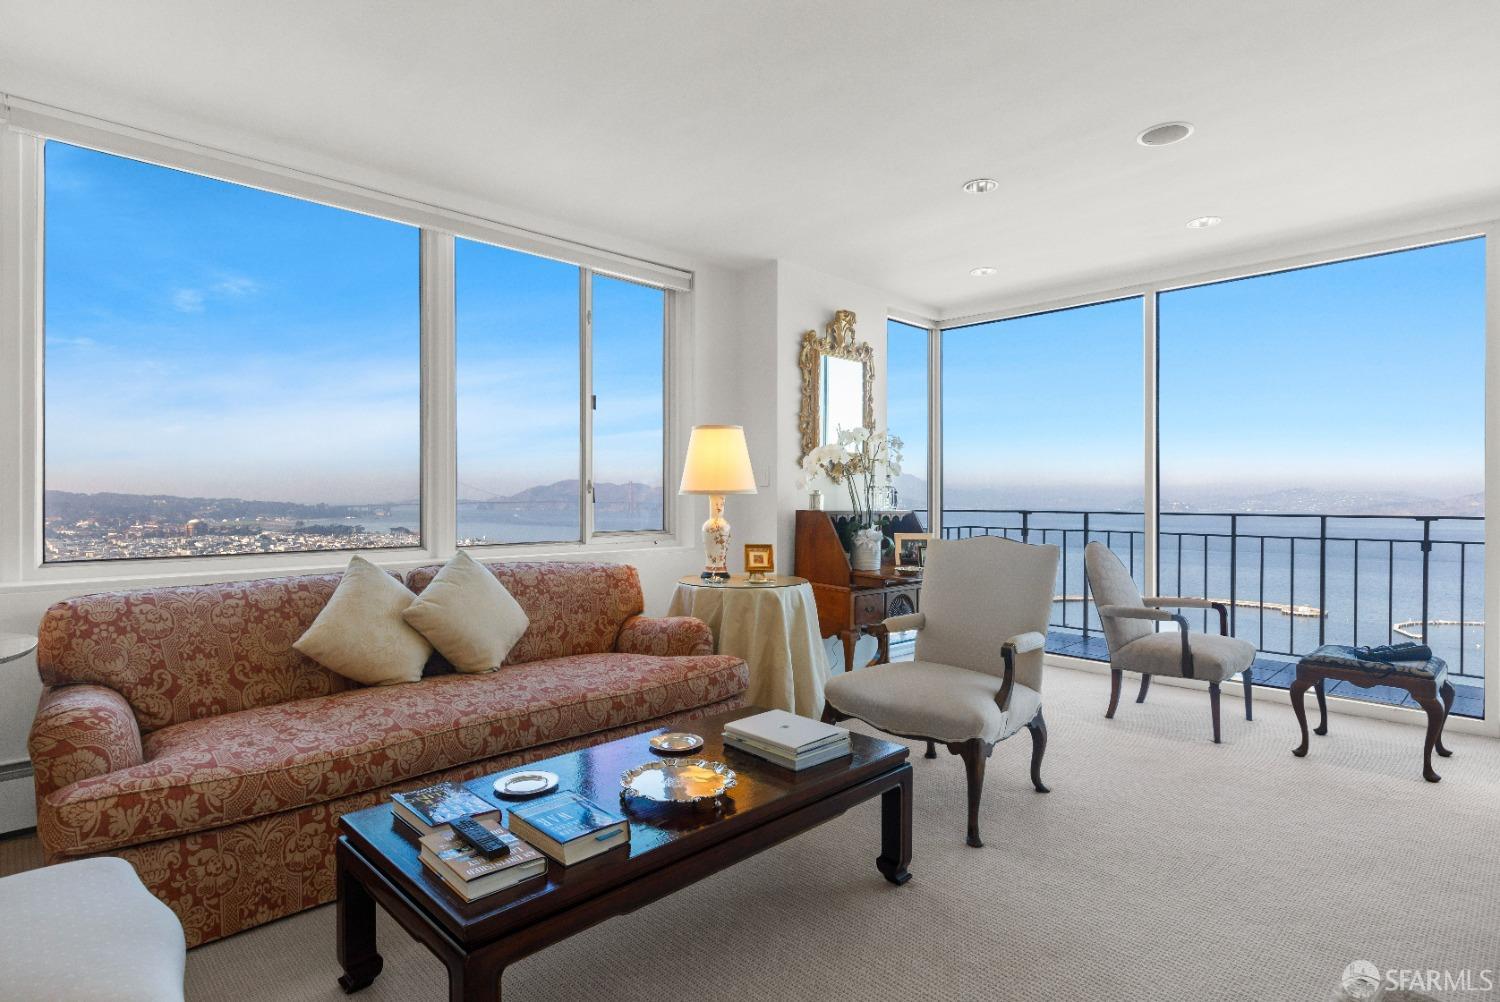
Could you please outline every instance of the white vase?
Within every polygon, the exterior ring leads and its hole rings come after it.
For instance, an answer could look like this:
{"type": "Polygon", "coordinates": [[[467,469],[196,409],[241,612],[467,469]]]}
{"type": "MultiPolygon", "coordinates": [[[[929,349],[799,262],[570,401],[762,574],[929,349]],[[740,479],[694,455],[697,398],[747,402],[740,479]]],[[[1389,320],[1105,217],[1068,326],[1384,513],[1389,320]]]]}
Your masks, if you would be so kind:
{"type": "Polygon", "coordinates": [[[851,559],[853,569],[857,571],[879,571],[881,564],[883,533],[879,528],[871,527],[855,531],[852,538],[851,559]]]}

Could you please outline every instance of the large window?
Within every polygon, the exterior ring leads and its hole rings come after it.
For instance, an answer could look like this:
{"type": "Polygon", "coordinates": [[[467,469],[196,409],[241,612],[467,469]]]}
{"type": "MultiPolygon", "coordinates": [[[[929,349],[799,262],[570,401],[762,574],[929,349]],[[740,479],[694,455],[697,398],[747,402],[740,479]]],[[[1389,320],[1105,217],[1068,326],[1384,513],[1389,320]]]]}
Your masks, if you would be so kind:
{"type": "Polygon", "coordinates": [[[594,533],[664,530],[663,484],[665,456],[665,360],[668,293],[659,288],[594,273],[576,266],[466,239],[456,241],[456,301],[458,508],[458,545],[581,541],[586,531],[584,514],[590,512],[594,533]],[[582,400],[592,407],[591,471],[584,469],[582,400]]]}
{"type": "Polygon", "coordinates": [[[952,539],[987,533],[1062,547],[1049,650],[1097,658],[1104,654],[1097,615],[1085,596],[1082,549],[1088,540],[1102,540],[1115,549],[1139,579],[1144,569],[1142,390],[1142,300],[1135,298],[949,329],[942,331],[943,534],[952,539]]]}
{"type": "Polygon", "coordinates": [[[408,226],[54,141],[45,143],[44,356],[44,557],[49,562],[410,546],[420,543],[419,231],[408,226]]]}
{"type": "Polygon", "coordinates": [[[596,274],[592,284],[593,466],[594,530],[598,532],[663,530],[664,526],[663,495],[664,442],[665,293],[661,289],[596,274]]]}
{"type": "MultiPolygon", "coordinates": [[[[1324,642],[1365,645],[1424,639],[1447,662],[1459,695],[1454,712],[1482,716],[1485,312],[1484,240],[1474,239],[1173,291],[1159,296],[1160,581],[1162,591],[1231,601],[1233,630],[1262,651],[1256,680],[1285,687],[1293,675],[1292,660],[1324,642]]],[[[1410,696],[1397,688],[1358,692],[1340,682],[1335,694],[1410,704],[1410,696]]]]}
{"type": "Polygon", "coordinates": [[[574,541],[581,539],[580,330],[580,271],[579,267],[460,238],[455,247],[458,490],[457,537],[459,544],[574,541]]]}
{"type": "Polygon", "coordinates": [[[928,454],[929,426],[929,330],[896,320],[888,320],[886,355],[887,430],[902,441],[902,474],[896,478],[897,504],[900,508],[915,510],[924,525],[929,525],[928,454]]]}
{"type": "MultiPolygon", "coordinates": [[[[639,281],[630,263],[584,247],[576,264],[394,221],[52,140],[42,141],[43,430],[41,548],[47,563],[408,547],[442,552],[456,545],[587,543],[624,533],[666,531],[667,370],[674,289],[687,287],[687,275],[647,264],[639,281]],[[452,353],[452,376],[433,365],[452,353]],[[440,299],[452,287],[452,311],[440,299]]],[[[538,238],[520,233],[518,243],[536,250],[538,238]]]]}

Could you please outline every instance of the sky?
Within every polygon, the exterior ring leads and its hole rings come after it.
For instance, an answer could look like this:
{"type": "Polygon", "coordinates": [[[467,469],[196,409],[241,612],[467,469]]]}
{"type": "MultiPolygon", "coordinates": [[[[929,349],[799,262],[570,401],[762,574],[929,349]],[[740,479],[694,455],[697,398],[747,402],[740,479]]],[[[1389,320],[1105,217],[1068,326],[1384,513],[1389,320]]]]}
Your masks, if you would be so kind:
{"type": "MultiPolygon", "coordinates": [[[[46,485],[49,489],[214,496],[330,503],[372,503],[416,498],[420,480],[420,233],[413,227],[50,141],[46,145],[45,329],[46,485]]],[[[458,243],[459,479],[481,497],[578,476],[579,373],[578,268],[460,239],[458,243]]],[[[595,282],[596,467],[599,479],[661,480],[662,320],[664,292],[601,276],[595,282]]]]}
{"type": "MultiPolygon", "coordinates": [[[[1169,292],[1159,297],[1159,458],[1163,505],[1217,489],[1255,495],[1287,488],[1390,491],[1444,498],[1483,489],[1484,249],[1481,238],[1420,249],[1169,292]]],[[[1142,401],[1142,299],[1135,298],[946,331],[943,336],[944,470],[946,491],[1003,499],[1006,494],[1038,488],[1089,492],[1139,504],[1143,463],[1142,401]]]]}

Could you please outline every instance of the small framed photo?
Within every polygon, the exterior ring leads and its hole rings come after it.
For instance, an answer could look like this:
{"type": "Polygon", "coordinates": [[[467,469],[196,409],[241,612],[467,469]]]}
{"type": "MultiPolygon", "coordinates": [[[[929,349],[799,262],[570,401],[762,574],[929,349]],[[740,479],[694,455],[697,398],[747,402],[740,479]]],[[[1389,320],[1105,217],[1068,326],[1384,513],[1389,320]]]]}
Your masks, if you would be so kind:
{"type": "Polygon", "coordinates": [[[759,583],[767,580],[770,575],[774,574],[774,544],[744,544],[744,563],[745,569],[751,581],[759,583]]]}
{"type": "Polygon", "coordinates": [[[895,566],[902,568],[920,568],[924,566],[927,545],[935,537],[930,533],[895,533],[893,537],[895,552],[895,566]]]}

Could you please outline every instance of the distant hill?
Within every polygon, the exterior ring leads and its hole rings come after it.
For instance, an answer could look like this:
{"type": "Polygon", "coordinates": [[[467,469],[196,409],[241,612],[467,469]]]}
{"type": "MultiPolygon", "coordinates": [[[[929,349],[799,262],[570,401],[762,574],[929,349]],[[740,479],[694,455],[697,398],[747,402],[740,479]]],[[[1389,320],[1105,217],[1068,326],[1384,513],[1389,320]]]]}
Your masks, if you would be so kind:
{"type": "Polygon", "coordinates": [[[231,519],[257,516],[304,519],[338,519],[357,515],[367,509],[350,506],[225,498],[185,497],[165,494],[87,493],[47,490],[44,495],[44,509],[47,517],[58,517],[70,522],[86,519],[153,519],[170,522],[183,522],[195,518],[231,519]]]}

